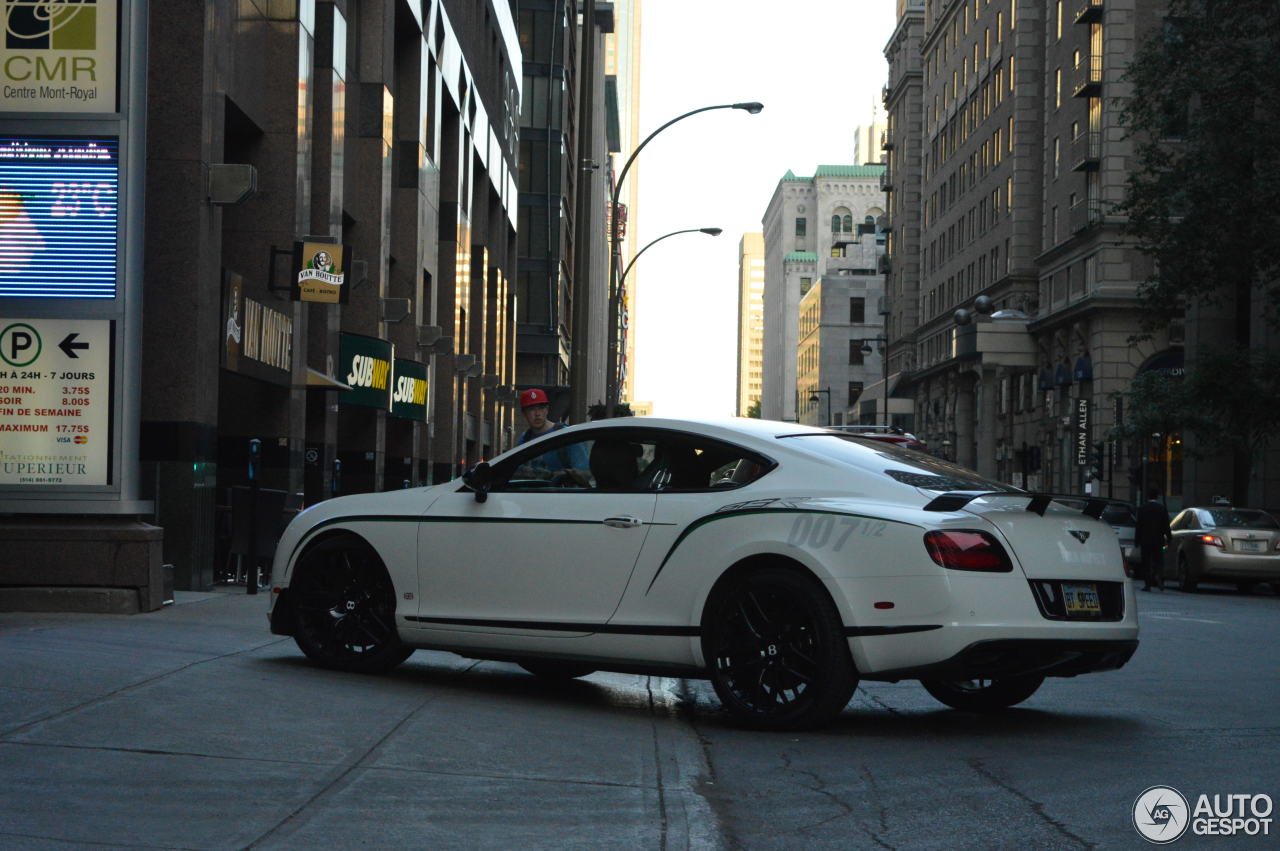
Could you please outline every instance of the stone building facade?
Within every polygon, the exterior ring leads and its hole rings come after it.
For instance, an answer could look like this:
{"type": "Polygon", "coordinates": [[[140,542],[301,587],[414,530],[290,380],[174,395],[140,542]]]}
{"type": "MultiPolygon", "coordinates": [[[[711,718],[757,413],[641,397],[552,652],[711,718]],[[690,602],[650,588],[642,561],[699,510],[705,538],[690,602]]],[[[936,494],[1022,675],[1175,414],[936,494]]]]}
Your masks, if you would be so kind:
{"type": "Polygon", "coordinates": [[[514,440],[516,183],[522,59],[511,6],[506,0],[306,0],[288,5],[249,0],[238,3],[171,3],[150,5],[152,45],[187,47],[149,51],[149,75],[142,427],[143,481],[164,532],[164,560],[175,565],[178,588],[206,588],[228,561],[231,487],[246,484],[251,438],[260,440],[259,482],[296,506],[339,494],[443,481],[467,464],[500,451],[514,440]],[[289,300],[291,246],[303,239],[349,247],[348,300],[340,305],[289,300]],[[343,360],[352,346],[378,352],[374,386],[388,394],[386,369],[417,374],[414,413],[401,417],[391,404],[360,405],[351,389],[361,376],[343,360]],[[209,203],[208,175],[225,164],[253,166],[257,195],[229,207],[209,203]],[[251,346],[259,329],[271,329],[270,347],[251,346]]]}
{"type": "Polygon", "coordinates": [[[763,360],[764,309],[763,304],[764,276],[764,239],[762,233],[744,233],[739,243],[738,318],[735,415],[747,417],[749,409],[760,403],[763,360]]]}
{"type": "MultiPolygon", "coordinates": [[[[885,236],[881,226],[885,205],[881,184],[883,166],[819,165],[812,177],[799,177],[789,170],[780,180],[763,217],[765,265],[761,416],[766,419],[796,421],[800,412],[811,405],[799,386],[797,366],[800,341],[800,301],[823,277],[845,275],[877,275],[885,236]]],[[[879,326],[880,301],[866,308],[879,326]]]]}
{"type": "Polygon", "coordinates": [[[1030,488],[1130,497],[1142,476],[1165,483],[1176,507],[1181,486],[1177,443],[1145,448],[1108,442],[1108,431],[1123,412],[1114,399],[1140,370],[1182,361],[1178,332],[1139,342],[1137,287],[1150,271],[1111,211],[1123,195],[1130,147],[1118,122],[1119,105],[1128,93],[1121,78],[1137,39],[1155,22],[1159,4],[1142,0],[963,0],[902,0],[897,30],[886,49],[891,78],[885,92],[890,124],[886,137],[890,166],[890,352],[908,380],[899,386],[916,398],[915,428],[933,450],[999,479],[1030,488]],[[1101,469],[1094,464],[1098,443],[1103,443],[1101,469]]]}

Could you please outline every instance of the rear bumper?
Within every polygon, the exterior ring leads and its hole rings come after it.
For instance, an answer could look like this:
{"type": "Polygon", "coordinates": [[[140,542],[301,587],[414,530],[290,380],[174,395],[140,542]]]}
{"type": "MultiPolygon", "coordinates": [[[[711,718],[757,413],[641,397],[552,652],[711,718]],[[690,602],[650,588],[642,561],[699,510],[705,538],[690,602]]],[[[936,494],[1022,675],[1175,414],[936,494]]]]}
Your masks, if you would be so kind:
{"type": "Polygon", "coordinates": [[[872,680],[934,679],[955,680],[978,679],[997,679],[1029,675],[1065,677],[1120,668],[1132,657],[1139,643],[1137,639],[1111,640],[1069,639],[995,639],[972,643],[947,660],[922,666],[878,672],[863,677],[872,680]]]}

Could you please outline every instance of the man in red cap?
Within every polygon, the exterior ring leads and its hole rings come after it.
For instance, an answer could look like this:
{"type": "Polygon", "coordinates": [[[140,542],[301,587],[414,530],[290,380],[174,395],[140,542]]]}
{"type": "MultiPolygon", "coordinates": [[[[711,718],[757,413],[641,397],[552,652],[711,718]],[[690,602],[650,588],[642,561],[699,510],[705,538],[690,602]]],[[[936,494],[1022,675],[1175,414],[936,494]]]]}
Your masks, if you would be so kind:
{"type": "MultiPolygon", "coordinates": [[[[586,481],[587,457],[583,443],[574,443],[551,451],[528,461],[522,466],[518,475],[523,477],[546,478],[555,481],[576,481],[581,483],[586,481]]],[[[565,424],[549,420],[549,399],[543,389],[533,388],[522,392],[519,397],[520,405],[529,427],[518,436],[516,443],[520,445],[560,429],[566,428],[565,424]]]]}
{"type": "Polygon", "coordinates": [[[519,445],[556,430],[565,427],[563,423],[549,421],[549,400],[545,392],[537,387],[523,391],[520,395],[519,401],[522,412],[528,424],[528,429],[520,434],[516,442],[519,445]]]}

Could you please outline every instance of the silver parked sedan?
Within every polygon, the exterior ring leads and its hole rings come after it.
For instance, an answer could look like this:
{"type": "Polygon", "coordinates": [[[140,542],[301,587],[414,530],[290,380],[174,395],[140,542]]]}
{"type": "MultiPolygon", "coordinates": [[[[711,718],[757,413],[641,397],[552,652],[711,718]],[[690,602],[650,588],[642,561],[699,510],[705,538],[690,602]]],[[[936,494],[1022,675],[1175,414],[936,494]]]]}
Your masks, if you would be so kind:
{"type": "Polygon", "coordinates": [[[1280,583],[1280,522],[1266,511],[1226,506],[1186,508],[1171,521],[1175,575],[1182,590],[1193,591],[1201,581],[1234,582],[1241,591],[1249,591],[1258,582],[1280,583]]]}

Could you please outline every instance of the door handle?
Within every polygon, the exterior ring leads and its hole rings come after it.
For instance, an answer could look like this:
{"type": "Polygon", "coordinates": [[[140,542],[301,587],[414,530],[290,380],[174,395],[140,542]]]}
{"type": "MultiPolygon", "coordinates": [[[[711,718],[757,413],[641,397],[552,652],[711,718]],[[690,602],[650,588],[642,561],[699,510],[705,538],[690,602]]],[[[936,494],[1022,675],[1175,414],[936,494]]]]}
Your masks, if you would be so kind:
{"type": "Polygon", "coordinates": [[[607,517],[603,522],[605,525],[616,528],[635,528],[641,526],[642,522],[639,518],[632,516],[607,517]]]}

